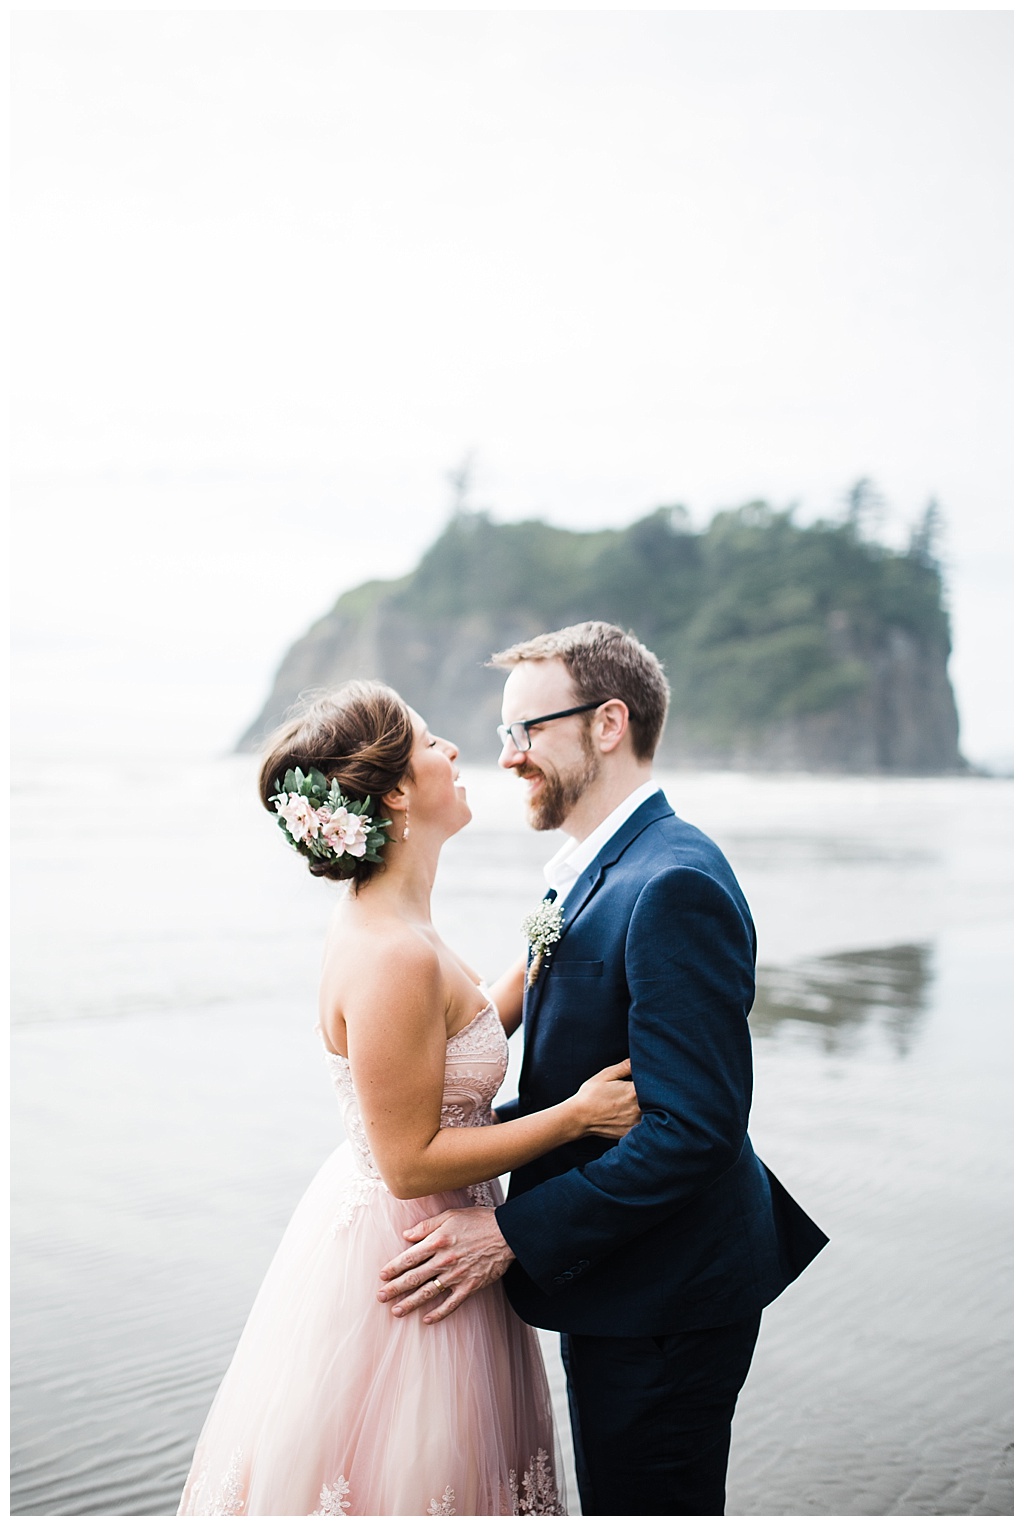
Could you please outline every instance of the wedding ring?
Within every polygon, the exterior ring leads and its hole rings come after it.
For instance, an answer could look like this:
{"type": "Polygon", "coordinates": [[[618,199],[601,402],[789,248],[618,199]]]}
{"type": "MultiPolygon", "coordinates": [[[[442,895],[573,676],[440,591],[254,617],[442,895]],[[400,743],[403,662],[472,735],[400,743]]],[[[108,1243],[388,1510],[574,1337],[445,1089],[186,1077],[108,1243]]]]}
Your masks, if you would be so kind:
{"type": "Polygon", "coordinates": [[[440,1294],[445,1294],[448,1290],[445,1285],[441,1282],[439,1278],[435,1277],[431,1279],[440,1294]]]}

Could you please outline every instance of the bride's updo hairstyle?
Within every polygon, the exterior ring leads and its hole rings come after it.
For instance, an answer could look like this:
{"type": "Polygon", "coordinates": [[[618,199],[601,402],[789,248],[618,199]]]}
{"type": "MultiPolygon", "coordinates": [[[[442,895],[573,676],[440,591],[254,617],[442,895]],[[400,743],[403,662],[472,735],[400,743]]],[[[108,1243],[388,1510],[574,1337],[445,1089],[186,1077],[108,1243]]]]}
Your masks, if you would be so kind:
{"type": "MultiPolygon", "coordinates": [[[[388,815],[379,805],[380,797],[411,775],[410,761],[415,734],[409,710],[399,695],[387,685],[373,681],[352,680],[334,691],[311,700],[267,739],[259,773],[260,796],[266,810],[275,812],[276,781],[282,781],[288,769],[319,770],[329,782],[336,778],[343,797],[361,802],[369,795],[375,814],[388,815]]],[[[306,859],[312,875],[337,880],[354,880],[356,890],[384,865],[353,858],[347,853],[344,858],[306,859]]]]}

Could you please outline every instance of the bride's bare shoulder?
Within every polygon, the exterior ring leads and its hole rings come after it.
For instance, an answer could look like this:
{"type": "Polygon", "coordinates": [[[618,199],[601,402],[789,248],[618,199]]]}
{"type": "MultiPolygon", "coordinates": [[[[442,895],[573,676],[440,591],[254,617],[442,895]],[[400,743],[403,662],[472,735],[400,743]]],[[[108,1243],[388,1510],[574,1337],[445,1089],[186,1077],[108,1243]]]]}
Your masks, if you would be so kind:
{"type": "Polygon", "coordinates": [[[363,923],[343,919],[332,927],[321,975],[319,998],[320,1025],[333,1049],[351,1058],[357,1050],[365,1056],[366,1045],[378,1049],[382,1043],[412,1052],[437,1033],[444,1041],[446,1000],[442,964],[437,950],[426,937],[402,919],[379,917],[363,923]]]}
{"type": "Polygon", "coordinates": [[[441,963],[437,947],[426,934],[398,915],[376,914],[368,917],[355,908],[344,907],[337,910],[328,929],[320,988],[340,1009],[353,1010],[369,995],[378,1004],[385,971],[389,990],[398,994],[403,987],[424,988],[432,992],[441,985],[441,963]]]}

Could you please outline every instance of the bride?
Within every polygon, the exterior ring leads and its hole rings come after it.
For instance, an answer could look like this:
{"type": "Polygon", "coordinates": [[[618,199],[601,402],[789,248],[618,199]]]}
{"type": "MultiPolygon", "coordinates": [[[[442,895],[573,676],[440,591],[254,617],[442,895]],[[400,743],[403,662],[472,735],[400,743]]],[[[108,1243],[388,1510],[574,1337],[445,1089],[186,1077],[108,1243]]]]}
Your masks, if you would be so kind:
{"type": "Polygon", "coordinates": [[[506,1038],[521,1022],[523,961],[486,992],[468,966],[441,941],[431,922],[430,897],[441,845],[471,819],[453,744],[433,735],[392,689],[376,683],[355,682],[316,702],[270,738],[259,775],[262,800],[315,875],[351,883],[330,922],[322,970],[318,1026],[348,1137],[314,1178],[285,1231],[200,1436],[178,1513],[190,1515],[462,1515],[561,1514],[548,1390],[536,1335],[509,1308],[499,1281],[444,1315],[444,1283],[422,1318],[396,1319],[376,1297],[380,1270],[402,1245],[402,1231],[449,1208],[500,1202],[496,1177],[586,1133],[618,1139],[639,1119],[627,1061],[602,1071],[556,1108],[506,1123],[493,1122],[490,1106],[508,1063],[506,1038]]]}

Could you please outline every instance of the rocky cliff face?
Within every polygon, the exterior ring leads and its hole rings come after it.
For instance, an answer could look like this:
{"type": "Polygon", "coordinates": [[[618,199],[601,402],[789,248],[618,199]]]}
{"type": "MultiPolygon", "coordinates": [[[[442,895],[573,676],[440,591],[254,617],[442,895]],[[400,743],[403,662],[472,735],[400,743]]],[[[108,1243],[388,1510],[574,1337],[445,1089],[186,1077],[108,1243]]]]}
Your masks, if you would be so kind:
{"type": "Polygon", "coordinates": [[[794,771],[899,774],[934,774],[964,771],[966,766],[958,748],[958,716],[944,656],[894,627],[879,648],[864,656],[868,679],[862,690],[837,707],[816,713],[783,717],[749,729],[739,729],[730,741],[711,745],[686,736],[686,717],[670,718],[665,754],[666,761],[758,771],[794,771]]]}
{"type": "Polygon", "coordinates": [[[456,741],[467,761],[491,760],[497,754],[503,674],[484,666],[491,653],[542,628],[521,618],[491,618],[477,613],[426,622],[405,612],[385,595],[362,615],[353,616],[341,607],[322,619],[286,653],[264,707],[240,741],[240,749],[254,748],[280,722],[301,693],[332,687],[354,677],[379,679],[394,686],[437,732],[456,741]]]}
{"type": "Polygon", "coordinates": [[[673,687],[673,704],[659,759],[670,766],[930,774],[964,767],[958,750],[958,720],[948,673],[948,629],[933,574],[934,598],[929,602],[917,569],[895,569],[914,578],[914,618],[884,597],[868,618],[864,591],[843,579],[821,575],[825,596],[809,612],[807,578],[774,592],[772,609],[788,611],[788,625],[762,612],[750,627],[749,608],[758,600],[742,587],[734,596],[735,562],[725,581],[706,556],[686,588],[666,574],[667,550],[689,565],[702,537],[662,526],[677,539],[683,533],[690,544],[668,547],[663,557],[651,540],[651,519],[622,532],[600,532],[596,537],[551,530],[546,526],[494,526],[478,515],[451,526],[412,576],[397,582],[366,585],[345,596],[286,653],[265,705],[238,745],[254,749],[302,694],[365,676],[393,684],[436,731],[457,741],[467,761],[493,761],[504,674],[485,667],[489,654],[522,638],[585,618],[605,618],[633,629],[663,660],[673,687]],[[546,582],[536,567],[523,569],[524,547],[542,559],[546,544],[562,574],[546,582]],[[646,576],[636,577],[628,537],[643,528],[650,562],[646,576]]]}

